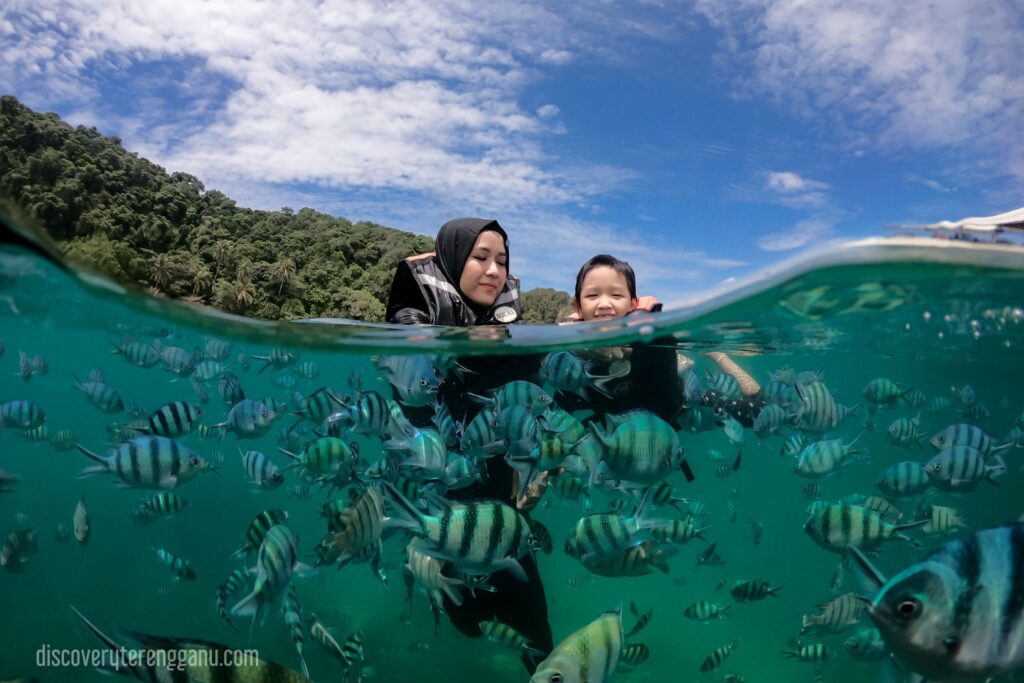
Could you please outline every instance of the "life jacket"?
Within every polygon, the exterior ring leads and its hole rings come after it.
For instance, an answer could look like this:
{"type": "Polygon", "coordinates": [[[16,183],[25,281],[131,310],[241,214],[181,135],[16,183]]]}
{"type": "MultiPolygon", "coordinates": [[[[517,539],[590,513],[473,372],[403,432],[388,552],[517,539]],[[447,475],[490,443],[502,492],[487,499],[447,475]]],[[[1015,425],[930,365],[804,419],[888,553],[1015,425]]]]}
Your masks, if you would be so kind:
{"type": "Polygon", "coordinates": [[[462,326],[496,324],[510,324],[522,320],[519,279],[513,276],[508,276],[504,287],[488,310],[479,315],[468,305],[456,287],[448,281],[441,270],[434,252],[410,256],[405,260],[419,288],[428,307],[431,324],[451,326],[462,326]]]}
{"type": "MultiPolygon", "coordinates": [[[[638,305],[631,313],[635,311],[660,312],[662,310],[663,304],[653,296],[646,295],[638,298],[638,305]]],[[[579,314],[574,311],[560,319],[560,322],[580,322],[579,314]]]]}

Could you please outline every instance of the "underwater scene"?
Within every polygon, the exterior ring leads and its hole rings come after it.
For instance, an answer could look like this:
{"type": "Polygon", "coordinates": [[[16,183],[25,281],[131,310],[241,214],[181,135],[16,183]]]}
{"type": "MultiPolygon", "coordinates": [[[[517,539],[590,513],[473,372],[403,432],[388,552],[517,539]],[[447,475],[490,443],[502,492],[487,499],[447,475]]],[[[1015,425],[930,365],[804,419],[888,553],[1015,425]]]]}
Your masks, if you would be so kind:
{"type": "Polygon", "coordinates": [[[449,330],[384,326],[261,323],[149,298],[15,245],[0,247],[0,680],[97,681],[110,662],[89,661],[89,653],[126,650],[257,655],[238,666],[169,668],[123,659],[119,673],[146,680],[391,681],[721,681],[1008,680],[1024,659],[1024,439],[1024,255],[1019,247],[878,240],[777,269],[767,278],[683,309],[592,324],[449,330]],[[508,597],[495,618],[474,621],[465,607],[491,595],[508,597]]]}

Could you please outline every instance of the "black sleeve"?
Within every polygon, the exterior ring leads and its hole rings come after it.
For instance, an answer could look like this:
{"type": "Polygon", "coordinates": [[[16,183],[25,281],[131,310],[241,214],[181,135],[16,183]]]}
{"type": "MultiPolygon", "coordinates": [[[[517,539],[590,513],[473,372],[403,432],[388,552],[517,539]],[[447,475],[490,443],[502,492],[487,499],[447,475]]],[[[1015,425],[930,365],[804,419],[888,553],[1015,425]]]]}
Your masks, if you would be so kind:
{"type": "Polygon", "coordinates": [[[407,262],[403,260],[398,265],[391,286],[386,309],[385,322],[403,324],[431,324],[427,304],[407,262]]]}

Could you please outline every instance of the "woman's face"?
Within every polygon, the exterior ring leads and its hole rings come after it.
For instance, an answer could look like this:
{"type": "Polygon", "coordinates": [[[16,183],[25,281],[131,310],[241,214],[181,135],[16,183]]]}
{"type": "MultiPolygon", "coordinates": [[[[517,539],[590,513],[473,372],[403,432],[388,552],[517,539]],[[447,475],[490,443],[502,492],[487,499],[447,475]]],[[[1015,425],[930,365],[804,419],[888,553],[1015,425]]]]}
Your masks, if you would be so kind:
{"type": "Polygon", "coordinates": [[[477,305],[490,307],[504,287],[507,277],[507,254],[502,236],[493,230],[488,230],[480,233],[466,262],[459,283],[459,289],[468,300],[477,305]]]}
{"type": "Polygon", "coordinates": [[[625,315],[637,307],[638,299],[631,298],[626,277],[609,266],[597,266],[588,272],[583,281],[580,293],[580,300],[573,303],[582,321],[609,319],[625,315]]]}

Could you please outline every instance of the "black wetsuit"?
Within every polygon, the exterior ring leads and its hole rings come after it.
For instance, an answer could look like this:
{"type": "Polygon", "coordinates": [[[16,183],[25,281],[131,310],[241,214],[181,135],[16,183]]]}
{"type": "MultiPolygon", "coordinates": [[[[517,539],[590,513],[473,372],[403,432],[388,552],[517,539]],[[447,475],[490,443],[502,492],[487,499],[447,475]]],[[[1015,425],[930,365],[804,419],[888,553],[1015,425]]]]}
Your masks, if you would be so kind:
{"type": "MultiPolygon", "coordinates": [[[[438,236],[435,255],[411,258],[399,264],[392,284],[387,307],[387,322],[408,324],[424,323],[460,326],[498,324],[521,321],[518,282],[511,277],[492,307],[482,310],[463,299],[453,284],[459,281],[463,265],[477,236],[485,229],[495,229],[504,237],[504,232],[496,222],[477,219],[462,219],[445,224],[438,236]]],[[[478,624],[482,621],[496,620],[510,626],[527,638],[533,648],[547,654],[554,647],[543,584],[532,552],[519,560],[529,580],[522,582],[506,571],[494,573],[488,581],[494,592],[476,590],[474,596],[464,595],[462,605],[455,605],[445,595],[443,607],[454,627],[469,637],[483,636],[478,624]]],[[[536,380],[541,356],[511,356],[460,357],[457,362],[468,370],[461,380],[450,378],[440,385],[438,397],[457,422],[469,421],[482,407],[468,397],[470,393],[482,395],[513,380],[536,380]]],[[[515,507],[513,470],[502,457],[487,458],[485,477],[470,486],[451,491],[445,496],[452,500],[497,500],[515,507]]],[[[432,408],[404,409],[406,416],[415,427],[431,426],[432,408]]],[[[522,660],[531,674],[539,662],[525,655],[522,660]]]]}

